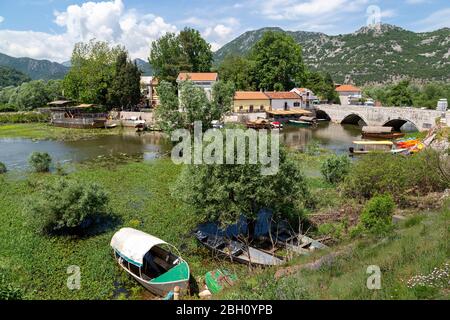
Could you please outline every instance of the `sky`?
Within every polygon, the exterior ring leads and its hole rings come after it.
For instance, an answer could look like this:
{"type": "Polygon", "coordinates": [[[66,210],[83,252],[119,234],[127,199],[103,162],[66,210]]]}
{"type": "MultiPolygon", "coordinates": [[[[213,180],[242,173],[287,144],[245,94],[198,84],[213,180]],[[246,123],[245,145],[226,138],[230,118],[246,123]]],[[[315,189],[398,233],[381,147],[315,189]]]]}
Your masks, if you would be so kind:
{"type": "Polygon", "coordinates": [[[203,0],[17,0],[0,0],[0,52],[16,57],[28,57],[63,62],[69,60],[74,44],[81,41],[87,41],[93,38],[125,46],[133,58],[148,59],[150,48],[150,43],[168,32],[178,32],[187,26],[199,30],[204,38],[210,43],[214,51],[246,31],[271,26],[281,27],[286,30],[323,32],[331,35],[351,33],[368,24],[378,22],[393,24],[409,30],[419,32],[430,31],[445,27],[450,27],[450,0],[203,0]]]}

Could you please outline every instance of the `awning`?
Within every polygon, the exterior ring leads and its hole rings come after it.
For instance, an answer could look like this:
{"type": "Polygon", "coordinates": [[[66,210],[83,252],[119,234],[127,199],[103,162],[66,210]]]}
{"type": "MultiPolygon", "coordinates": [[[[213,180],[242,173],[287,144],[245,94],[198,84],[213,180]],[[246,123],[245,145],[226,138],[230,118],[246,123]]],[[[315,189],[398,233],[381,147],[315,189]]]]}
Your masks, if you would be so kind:
{"type": "Polygon", "coordinates": [[[309,111],[301,109],[300,109],[298,110],[276,110],[266,111],[267,114],[275,116],[293,116],[308,115],[313,114],[309,111]]]}
{"type": "Polygon", "coordinates": [[[148,234],[141,231],[130,228],[122,228],[116,233],[114,235],[111,241],[111,247],[115,250],[128,261],[139,266],[142,266],[144,257],[151,248],[158,245],[167,244],[166,242],[160,239],[148,234]]]}
{"type": "Polygon", "coordinates": [[[394,128],[393,127],[377,126],[365,126],[362,128],[362,132],[365,133],[390,133],[392,132],[394,128]]]}
{"type": "Polygon", "coordinates": [[[393,145],[393,142],[391,141],[353,141],[354,144],[359,145],[393,145]]]}

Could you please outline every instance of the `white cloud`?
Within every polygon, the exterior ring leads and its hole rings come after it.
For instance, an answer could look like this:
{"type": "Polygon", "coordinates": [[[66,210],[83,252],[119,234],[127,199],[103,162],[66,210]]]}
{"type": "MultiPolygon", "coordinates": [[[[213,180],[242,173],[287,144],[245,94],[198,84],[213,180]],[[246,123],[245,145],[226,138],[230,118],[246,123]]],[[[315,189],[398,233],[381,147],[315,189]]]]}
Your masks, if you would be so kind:
{"type": "Polygon", "coordinates": [[[65,31],[60,34],[52,34],[40,32],[24,31],[0,30],[0,51],[13,56],[26,56],[39,59],[44,58],[60,62],[67,60],[70,56],[75,43],[81,41],[87,41],[93,38],[99,40],[108,41],[112,44],[120,44],[125,46],[133,58],[146,58],[149,53],[150,43],[167,32],[177,32],[176,26],[165,22],[163,18],[149,14],[143,14],[133,9],[126,9],[122,0],[111,0],[99,2],[86,2],[80,5],[71,5],[63,12],[54,11],[55,22],[58,26],[63,27],[65,31]]]}
{"type": "Polygon", "coordinates": [[[444,9],[434,12],[424,19],[420,20],[416,25],[419,29],[421,31],[431,31],[442,28],[446,27],[450,27],[450,8],[446,8],[448,9],[444,9]]]}

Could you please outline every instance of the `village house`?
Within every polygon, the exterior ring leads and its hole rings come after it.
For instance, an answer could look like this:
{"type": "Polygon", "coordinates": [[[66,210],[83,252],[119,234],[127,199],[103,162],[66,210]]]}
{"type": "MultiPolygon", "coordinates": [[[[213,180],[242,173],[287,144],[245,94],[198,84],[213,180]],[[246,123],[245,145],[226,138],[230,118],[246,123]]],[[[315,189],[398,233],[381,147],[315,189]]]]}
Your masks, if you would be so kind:
{"type": "Polygon", "coordinates": [[[302,108],[308,109],[313,107],[314,102],[319,100],[317,96],[315,96],[312,90],[305,88],[295,88],[290,91],[299,95],[302,99],[302,108]]]}
{"type": "Polygon", "coordinates": [[[184,81],[188,81],[186,80],[192,81],[195,85],[200,87],[204,89],[206,93],[208,99],[211,100],[212,98],[212,89],[214,85],[218,80],[218,74],[216,73],[193,73],[183,72],[178,75],[177,79],[177,83],[179,84],[184,81]]]}
{"type": "Polygon", "coordinates": [[[281,110],[286,111],[298,109],[302,109],[302,97],[297,94],[298,93],[292,92],[264,92],[270,100],[271,110],[273,111],[277,111],[281,110]]]}
{"type": "Polygon", "coordinates": [[[264,112],[269,111],[271,107],[270,100],[268,96],[262,92],[258,91],[236,91],[234,98],[233,111],[237,113],[243,113],[264,112]]]}
{"type": "Polygon", "coordinates": [[[340,98],[341,105],[345,106],[348,105],[355,105],[360,104],[360,100],[362,99],[362,93],[361,89],[352,85],[338,85],[336,88],[336,92],[337,92],[340,98]]]}

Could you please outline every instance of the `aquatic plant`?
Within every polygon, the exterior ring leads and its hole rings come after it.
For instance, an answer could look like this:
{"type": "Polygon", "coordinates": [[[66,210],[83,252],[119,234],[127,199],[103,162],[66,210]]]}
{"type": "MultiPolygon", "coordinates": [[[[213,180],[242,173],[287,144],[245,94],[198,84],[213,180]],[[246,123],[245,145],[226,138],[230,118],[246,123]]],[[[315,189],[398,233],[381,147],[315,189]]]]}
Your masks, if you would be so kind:
{"type": "Polygon", "coordinates": [[[52,160],[49,154],[44,152],[45,153],[38,152],[34,152],[30,155],[29,159],[29,163],[33,170],[38,173],[48,172],[50,171],[50,167],[52,160]]]}

